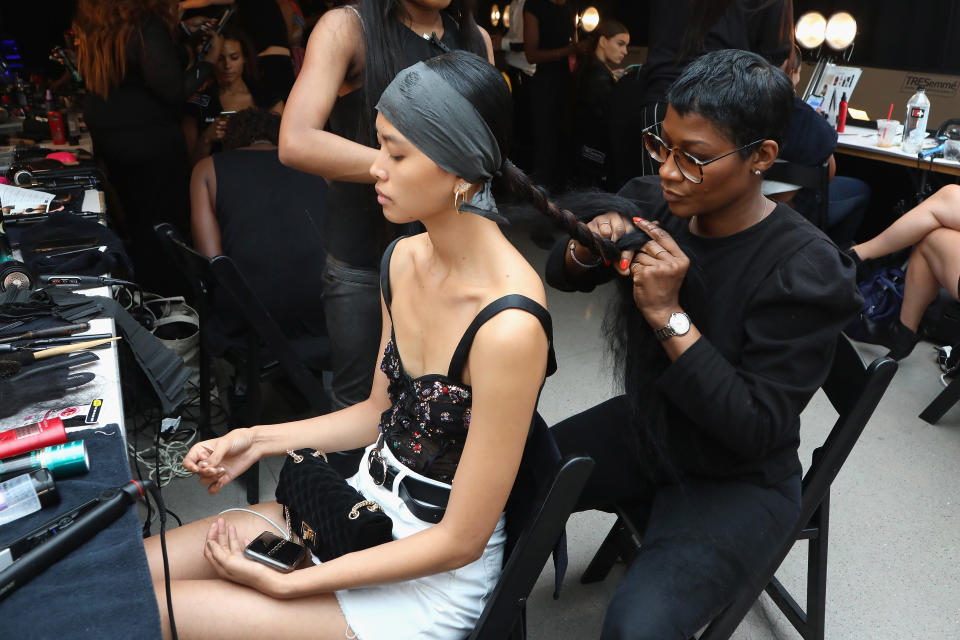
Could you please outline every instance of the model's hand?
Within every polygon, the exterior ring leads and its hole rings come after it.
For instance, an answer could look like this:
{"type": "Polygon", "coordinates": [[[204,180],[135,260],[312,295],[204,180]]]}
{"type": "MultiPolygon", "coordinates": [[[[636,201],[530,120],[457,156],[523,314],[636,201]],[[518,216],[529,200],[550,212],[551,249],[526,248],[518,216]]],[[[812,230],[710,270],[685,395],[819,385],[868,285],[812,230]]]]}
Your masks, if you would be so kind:
{"type": "Polygon", "coordinates": [[[652,238],[633,256],[630,268],[633,280],[633,296],[636,304],[652,327],[660,327],[666,324],[671,313],[679,310],[678,294],[689,266],[689,259],[669,234],[657,225],[640,218],[634,218],[634,224],[652,238]]]}
{"type": "Polygon", "coordinates": [[[195,444],[184,458],[183,465],[186,470],[195,473],[211,495],[215,495],[226,485],[245,471],[261,457],[253,445],[253,438],[250,429],[236,429],[219,438],[205,441],[195,444]]]}
{"type": "Polygon", "coordinates": [[[278,573],[266,566],[245,557],[243,553],[245,546],[250,543],[247,539],[241,543],[234,525],[227,525],[222,517],[210,527],[204,548],[204,556],[220,578],[245,585],[275,597],[278,573]]]}

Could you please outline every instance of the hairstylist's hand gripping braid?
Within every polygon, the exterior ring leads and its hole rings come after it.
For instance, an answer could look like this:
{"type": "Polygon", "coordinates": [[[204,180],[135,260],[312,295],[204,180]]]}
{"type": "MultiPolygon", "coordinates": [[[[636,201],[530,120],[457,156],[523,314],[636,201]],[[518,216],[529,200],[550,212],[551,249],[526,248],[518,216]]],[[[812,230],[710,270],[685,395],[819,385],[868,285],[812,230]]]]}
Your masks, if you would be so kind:
{"type": "MultiPolygon", "coordinates": [[[[633,299],[652,329],[656,330],[666,325],[673,313],[684,312],[679,303],[679,292],[690,264],[689,258],[666,231],[654,224],[641,218],[634,218],[633,223],[651,238],[633,256],[630,268],[633,282],[633,299]]],[[[665,340],[662,344],[671,360],[675,360],[701,336],[700,332],[694,325],[686,334],[665,340]]]]}

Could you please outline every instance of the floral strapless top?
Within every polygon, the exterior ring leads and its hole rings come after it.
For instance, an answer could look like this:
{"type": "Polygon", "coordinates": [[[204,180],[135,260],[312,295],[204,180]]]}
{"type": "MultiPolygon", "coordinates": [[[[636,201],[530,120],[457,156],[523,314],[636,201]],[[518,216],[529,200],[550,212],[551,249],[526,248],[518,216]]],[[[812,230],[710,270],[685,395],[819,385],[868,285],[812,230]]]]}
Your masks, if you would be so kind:
{"type": "Polygon", "coordinates": [[[469,386],[458,383],[441,374],[429,374],[413,379],[404,370],[392,336],[386,346],[380,368],[389,379],[388,393],[392,407],[382,414],[380,428],[386,445],[398,460],[411,469],[432,479],[448,483],[452,482],[466,439],[471,417],[472,394],[469,386]]]}

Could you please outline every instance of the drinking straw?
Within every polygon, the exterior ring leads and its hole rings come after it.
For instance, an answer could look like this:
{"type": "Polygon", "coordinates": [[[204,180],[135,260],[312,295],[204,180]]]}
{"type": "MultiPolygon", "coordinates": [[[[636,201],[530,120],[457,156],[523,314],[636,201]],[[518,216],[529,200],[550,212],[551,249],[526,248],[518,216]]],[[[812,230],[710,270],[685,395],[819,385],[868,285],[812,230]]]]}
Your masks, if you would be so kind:
{"type": "MultiPolygon", "coordinates": [[[[886,124],[883,131],[879,135],[880,140],[881,139],[886,137],[887,130],[890,125],[890,119],[891,119],[894,106],[894,103],[891,103],[888,111],[888,115],[886,120],[886,124]]],[[[878,142],[879,145],[879,138],[878,142]]]]}

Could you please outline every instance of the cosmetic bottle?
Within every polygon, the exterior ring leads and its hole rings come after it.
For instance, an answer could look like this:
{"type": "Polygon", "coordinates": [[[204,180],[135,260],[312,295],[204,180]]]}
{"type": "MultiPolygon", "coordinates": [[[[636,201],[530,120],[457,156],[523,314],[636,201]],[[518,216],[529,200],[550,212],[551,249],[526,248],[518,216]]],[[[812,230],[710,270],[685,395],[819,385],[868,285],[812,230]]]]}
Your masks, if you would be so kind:
{"type": "Polygon", "coordinates": [[[35,512],[43,508],[59,502],[59,496],[52,476],[47,469],[39,469],[29,473],[15,477],[0,484],[0,525],[8,523],[35,512]]]}

